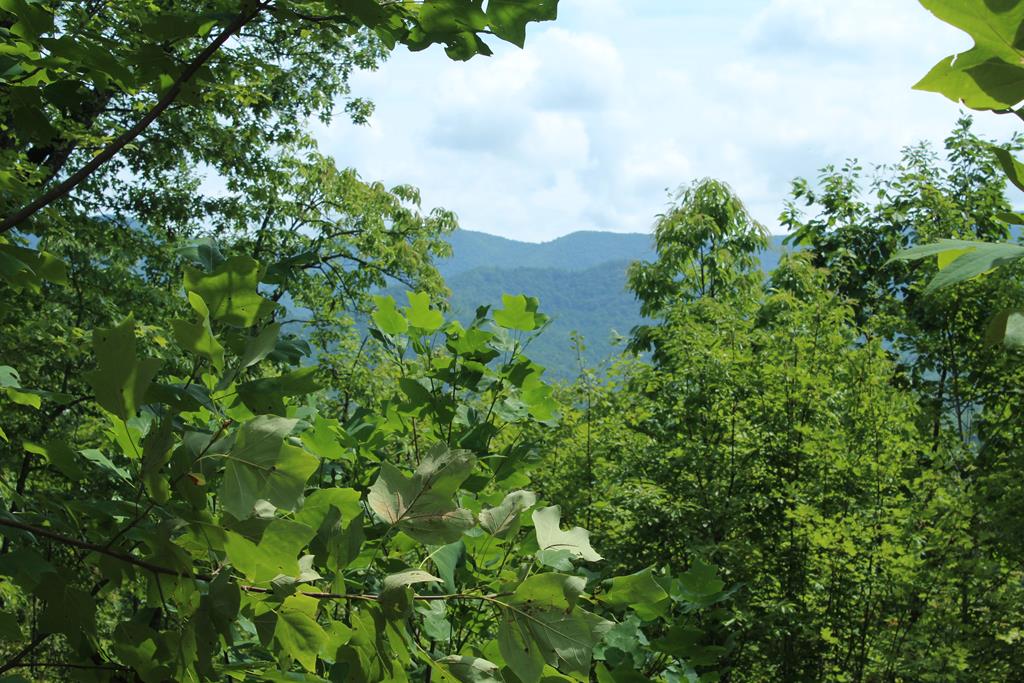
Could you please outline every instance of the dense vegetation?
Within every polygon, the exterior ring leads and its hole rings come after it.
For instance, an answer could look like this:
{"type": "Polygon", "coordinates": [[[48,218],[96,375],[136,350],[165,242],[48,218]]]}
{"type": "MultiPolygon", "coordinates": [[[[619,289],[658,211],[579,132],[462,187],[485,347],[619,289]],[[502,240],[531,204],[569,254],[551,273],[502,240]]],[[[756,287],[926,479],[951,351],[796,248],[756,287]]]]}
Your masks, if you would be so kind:
{"type": "MultiPolygon", "coordinates": [[[[852,163],[794,183],[781,217],[795,248],[766,274],[759,259],[770,239],[725,182],[707,179],[683,185],[654,225],[654,252],[623,271],[645,318],[610,368],[590,366],[583,336],[565,347],[580,367],[576,382],[555,384],[531,356],[552,321],[536,297],[504,293],[498,306],[449,302],[435,259],[449,255],[453,213],[422,209],[416,189],[369,182],[320,153],[304,122],[343,107],[357,124],[373,112],[346,84],[352,70],[372,68],[399,44],[417,50],[440,43],[454,60],[489,54],[494,39],[523,45],[529,23],[555,19],[557,0],[429,0],[419,3],[337,0],[102,2],[10,0],[0,3],[0,291],[0,680],[114,681],[599,681],[1010,681],[1024,679],[1024,494],[1020,348],[1024,343],[1023,247],[1005,242],[1020,219],[1006,199],[1006,180],[1024,187],[1017,139],[999,145],[977,137],[962,118],[939,151],[925,144],[905,149],[899,163],[867,173],[852,163]],[[400,297],[378,294],[396,280],[408,288],[400,297]]],[[[976,38],[973,50],[940,64],[921,83],[978,109],[1007,110],[1023,102],[1024,3],[983,0],[926,0],[925,6],[976,38]]],[[[561,280],[562,296],[582,298],[561,280]]]]}

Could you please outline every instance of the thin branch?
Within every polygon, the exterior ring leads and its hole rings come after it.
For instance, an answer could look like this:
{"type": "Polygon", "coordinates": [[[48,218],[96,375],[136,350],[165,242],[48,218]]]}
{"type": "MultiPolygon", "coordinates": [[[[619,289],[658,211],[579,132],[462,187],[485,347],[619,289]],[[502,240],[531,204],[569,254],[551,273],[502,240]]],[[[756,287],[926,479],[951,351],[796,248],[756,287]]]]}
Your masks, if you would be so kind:
{"type": "Polygon", "coordinates": [[[71,669],[94,670],[123,671],[132,671],[129,667],[112,664],[85,664],[58,662],[27,662],[18,664],[13,668],[58,668],[71,669]]]}
{"type": "Polygon", "coordinates": [[[23,648],[6,662],[0,665],[0,675],[10,670],[18,667],[23,659],[34,651],[50,634],[48,633],[38,634],[23,648]]]}
{"type": "MultiPolygon", "coordinates": [[[[469,601],[498,602],[498,598],[508,596],[512,593],[475,594],[469,593],[454,593],[439,595],[413,595],[413,600],[426,601],[469,601]]],[[[342,600],[375,602],[381,600],[381,596],[374,594],[345,594],[325,592],[308,592],[299,590],[295,594],[322,600],[342,600]]],[[[272,594],[276,591],[272,589],[247,585],[240,585],[241,590],[251,593],[262,594],[272,594]]]]}
{"type": "MultiPolygon", "coordinates": [[[[147,570],[154,573],[212,582],[216,575],[204,573],[190,573],[162,566],[104,546],[66,536],[48,529],[6,518],[0,518],[0,525],[18,529],[68,545],[103,554],[147,570]]],[[[454,593],[441,595],[414,595],[413,599],[423,601],[440,601],[473,600],[496,602],[498,598],[511,594],[507,593],[483,594],[454,593]]],[[[380,601],[382,596],[371,594],[346,594],[322,592],[298,592],[302,595],[318,599],[361,601],[380,601]]],[[[260,594],[274,594],[273,589],[241,584],[240,589],[246,592],[260,594]]],[[[6,670],[0,666],[0,673],[6,670]]]]}
{"type": "Polygon", "coordinates": [[[127,563],[135,565],[154,573],[209,581],[213,579],[213,575],[203,574],[195,574],[162,566],[123,552],[108,548],[102,545],[73,538],[45,528],[32,525],[9,518],[0,518],[0,525],[21,530],[65,544],[109,556],[127,563]]]}
{"type": "Polygon", "coordinates": [[[240,15],[230,24],[201,52],[188,65],[146,115],[130,128],[113,140],[110,144],[72,175],[37,198],[21,209],[6,217],[0,224],[0,233],[6,232],[18,226],[39,211],[69,193],[141,134],[175,101],[182,89],[204,65],[215,55],[225,42],[238,32],[269,5],[259,2],[253,9],[240,15]]]}

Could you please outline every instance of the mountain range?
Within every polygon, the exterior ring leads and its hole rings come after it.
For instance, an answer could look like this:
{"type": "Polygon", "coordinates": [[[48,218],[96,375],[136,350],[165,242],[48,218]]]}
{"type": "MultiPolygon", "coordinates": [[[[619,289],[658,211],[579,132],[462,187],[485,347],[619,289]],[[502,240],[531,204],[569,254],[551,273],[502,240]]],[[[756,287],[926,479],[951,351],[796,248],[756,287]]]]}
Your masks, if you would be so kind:
{"type": "MultiPolygon", "coordinates": [[[[552,317],[551,324],[530,347],[528,356],[548,368],[552,378],[569,380],[578,375],[579,362],[571,342],[571,333],[578,332],[585,341],[584,363],[591,367],[601,366],[622,348],[614,343],[617,337],[628,335],[631,329],[642,322],[638,303],[626,287],[626,272],[630,263],[637,260],[651,260],[656,257],[651,235],[635,233],[576,232],[545,243],[528,243],[468,230],[459,230],[448,236],[454,255],[436,264],[452,292],[451,301],[453,314],[461,320],[470,320],[478,306],[488,304],[500,308],[502,294],[525,294],[540,299],[540,311],[552,317]]],[[[784,249],[781,236],[773,236],[769,249],[760,256],[766,273],[775,268],[784,249]]]]}

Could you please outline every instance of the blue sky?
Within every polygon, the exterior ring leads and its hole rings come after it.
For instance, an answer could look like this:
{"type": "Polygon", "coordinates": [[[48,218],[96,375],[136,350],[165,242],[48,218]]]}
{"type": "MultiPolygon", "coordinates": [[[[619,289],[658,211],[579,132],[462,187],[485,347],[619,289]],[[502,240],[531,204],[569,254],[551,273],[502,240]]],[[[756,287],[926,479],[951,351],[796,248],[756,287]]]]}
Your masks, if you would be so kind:
{"type": "MultiPolygon", "coordinates": [[[[329,125],[315,124],[318,142],[343,165],[357,167],[364,178],[420,186],[426,207],[441,206],[456,211],[463,227],[528,241],[545,241],[576,230],[647,231],[667,200],[666,190],[708,175],[729,181],[757,218],[774,231],[792,177],[814,176],[821,165],[855,157],[866,163],[893,162],[901,147],[924,139],[940,142],[958,117],[957,104],[910,88],[941,57],[970,46],[970,38],[938,21],[914,0],[561,0],[559,21],[532,26],[525,50],[500,45],[494,57],[454,64],[437,48],[420,54],[397,53],[377,71],[355,75],[352,90],[375,101],[377,110],[369,126],[355,127],[342,115],[329,125]]],[[[980,114],[978,130],[1003,140],[1016,129],[1011,118],[980,114]]]]}

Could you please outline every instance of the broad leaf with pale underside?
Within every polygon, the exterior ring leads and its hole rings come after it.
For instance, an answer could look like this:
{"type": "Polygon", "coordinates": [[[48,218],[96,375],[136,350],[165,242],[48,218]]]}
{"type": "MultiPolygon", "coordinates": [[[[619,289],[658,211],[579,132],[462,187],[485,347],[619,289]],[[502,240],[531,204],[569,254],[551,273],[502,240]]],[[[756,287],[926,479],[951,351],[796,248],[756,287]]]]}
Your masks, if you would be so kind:
{"type": "Polygon", "coordinates": [[[545,663],[564,673],[584,677],[589,675],[593,649],[612,623],[578,607],[576,603],[587,582],[581,577],[552,573],[535,575],[522,582],[510,597],[502,600],[502,612],[498,633],[499,649],[507,664],[523,683],[537,683],[541,678],[545,663]]]}
{"type": "Polygon", "coordinates": [[[520,491],[509,492],[498,506],[481,511],[479,515],[480,526],[491,535],[501,538],[518,529],[520,514],[536,504],[536,495],[529,491],[520,491]]]}
{"type": "Polygon", "coordinates": [[[589,538],[589,532],[583,528],[575,527],[566,532],[560,528],[560,506],[552,506],[535,510],[532,515],[538,544],[540,552],[563,552],[576,559],[593,562],[603,559],[592,547],[589,538]]]}
{"type": "Polygon", "coordinates": [[[940,272],[927,284],[925,292],[930,293],[942,288],[966,281],[1000,267],[1017,261],[1024,258],[1024,246],[1012,244],[943,239],[931,244],[924,245],[901,251],[894,256],[893,260],[912,261],[936,255],[939,259],[940,272]]]}
{"type": "Polygon", "coordinates": [[[385,523],[397,527],[420,542],[434,544],[452,543],[476,523],[472,513],[456,505],[453,500],[455,493],[471,472],[475,463],[475,457],[467,451],[451,451],[441,443],[430,450],[410,478],[388,462],[383,463],[377,480],[371,487],[367,501],[370,507],[385,523]]]}

